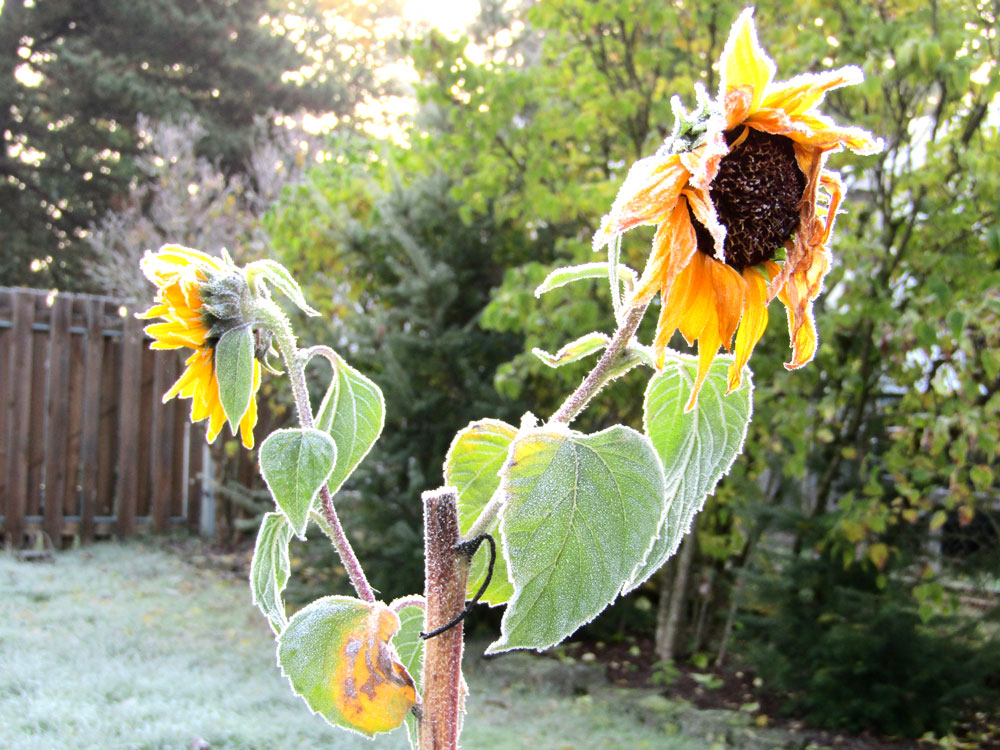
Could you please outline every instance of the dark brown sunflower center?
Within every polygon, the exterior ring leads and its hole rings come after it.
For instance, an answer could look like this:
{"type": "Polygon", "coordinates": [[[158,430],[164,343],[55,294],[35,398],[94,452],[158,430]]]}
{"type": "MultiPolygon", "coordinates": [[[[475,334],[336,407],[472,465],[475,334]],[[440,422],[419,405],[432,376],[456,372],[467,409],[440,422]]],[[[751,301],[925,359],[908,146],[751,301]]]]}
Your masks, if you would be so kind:
{"type": "MultiPolygon", "coordinates": [[[[799,222],[799,207],[806,185],[806,178],[797,165],[791,140],[783,136],[771,135],[748,127],[745,137],[721,161],[718,173],[712,184],[710,194],[720,221],[727,229],[724,251],[726,262],[739,271],[773,258],[782,243],[791,237],[799,222]]],[[[699,251],[711,255],[715,254],[714,241],[706,228],[694,219],[699,251]]],[[[732,146],[745,131],[740,127],[725,133],[727,144],[732,146]]]]}

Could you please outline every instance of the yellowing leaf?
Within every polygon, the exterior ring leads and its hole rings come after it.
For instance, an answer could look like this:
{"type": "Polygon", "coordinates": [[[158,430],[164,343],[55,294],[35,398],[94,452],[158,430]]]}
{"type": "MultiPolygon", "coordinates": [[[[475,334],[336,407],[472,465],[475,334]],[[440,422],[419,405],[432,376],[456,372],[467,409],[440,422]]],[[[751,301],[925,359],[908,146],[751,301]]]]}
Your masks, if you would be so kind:
{"type": "Polygon", "coordinates": [[[278,640],[278,662],[296,693],[304,698],[309,707],[332,724],[370,736],[397,728],[417,701],[413,680],[399,659],[390,641],[401,626],[398,616],[381,603],[371,604],[347,597],[330,596],[315,601],[292,617],[278,640]]]}
{"type": "Polygon", "coordinates": [[[872,562],[880,571],[884,569],[888,560],[889,550],[886,544],[880,542],[869,546],[868,553],[869,558],[872,562]]]}

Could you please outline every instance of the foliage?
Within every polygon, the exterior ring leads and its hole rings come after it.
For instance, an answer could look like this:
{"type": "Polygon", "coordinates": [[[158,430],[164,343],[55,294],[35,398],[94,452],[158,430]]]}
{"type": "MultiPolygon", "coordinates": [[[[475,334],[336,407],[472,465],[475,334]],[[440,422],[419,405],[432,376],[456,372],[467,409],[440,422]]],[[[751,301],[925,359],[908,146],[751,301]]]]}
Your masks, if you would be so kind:
{"type": "Polygon", "coordinates": [[[156,120],[196,114],[206,127],[198,143],[198,153],[222,164],[225,173],[241,170],[248,154],[255,118],[276,111],[288,115],[302,110],[331,111],[340,117],[352,115],[356,104],[378,89],[373,71],[385,50],[373,31],[382,6],[348,0],[323,4],[331,10],[321,11],[314,1],[247,0],[236,3],[204,3],[193,0],[161,0],[141,3],[8,0],[0,11],[0,133],[4,133],[3,179],[0,183],[0,232],[5,239],[0,285],[80,287],[79,262],[88,256],[82,241],[88,226],[114,207],[133,179],[143,179],[135,164],[141,144],[139,113],[156,120]]]}
{"type": "Polygon", "coordinates": [[[357,145],[339,150],[340,168],[318,167],[310,171],[308,184],[288,196],[267,219],[276,252],[299,279],[306,279],[307,296],[339,327],[324,333],[314,319],[301,328],[323,338],[344,335],[350,343],[352,363],[371,376],[386,394],[386,432],[336,500],[349,528],[365,528],[355,543],[362,560],[371,561],[372,584],[390,598],[417,590],[423,574],[420,552],[420,493],[439,475],[453,434],[484,412],[515,420],[524,406],[504,401],[492,388],[493,371],[523,346],[516,336],[482,330],[476,323],[505,262],[520,262],[539,247],[521,232],[498,224],[489,213],[474,217],[469,225],[458,218],[458,203],[449,197],[450,179],[442,174],[425,175],[404,186],[394,176],[405,165],[406,153],[372,160],[367,149],[357,145]],[[338,298],[330,297],[329,285],[336,283],[344,294],[338,298]]]}
{"type": "MultiPolygon", "coordinates": [[[[791,375],[782,370],[784,323],[777,312],[754,356],[759,410],[743,457],[702,514],[696,563],[716,590],[707,618],[715,640],[723,637],[729,596],[761,536],[779,530],[794,535],[796,552],[829,551],[822,559],[845,566],[894,556],[893,527],[937,530],[951,512],[966,522],[996,494],[998,401],[1000,226],[996,212],[998,133],[989,113],[1000,85],[996,73],[995,6],[954,0],[930,5],[898,0],[886,5],[758,2],[763,44],[775,52],[779,69],[817,71],[860,62],[867,83],[830,94],[826,106],[837,119],[854,121],[886,139],[886,152],[874,159],[836,155],[830,163],[844,175],[848,191],[833,243],[834,267],[816,307],[821,346],[813,363],[791,375]]],[[[413,55],[427,85],[420,91],[426,112],[414,136],[414,149],[444,150],[463,167],[455,191],[472,205],[490,203],[504,216],[552,237],[562,264],[590,260],[589,238],[633,158],[654,152],[671,125],[668,96],[700,80],[712,91],[718,76],[711,68],[737,5],[674,5],[634,1],[548,0],[509,20],[522,33],[487,35],[484,64],[476,64],[465,42],[429,37],[413,55]]],[[[603,300],[549,296],[538,304],[530,291],[553,267],[535,262],[509,271],[483,317],[484,325],[524,335],[527,351],[498,370],[497,386],[506,392],[546,394],[554,382],[527,350],[555,351],[594,326],[603,300]]],[[[609,393],[592,415],[598,424],[634,419],[638,388],[628,383],[609,393]]],[[[641,257],[647,244],[625,238],[624,258],[641,257]]]]}
{"type": "Polygon", "coordinates": [[[837,560],[793,559],[778,575],[762,579],[761,602],[772,614],[761,613],[747,620],[753,662],[768,685],[786,695],[784,709],[819,726],[857,731],[873,728],[886,734],[918,737],[927,732],[946,734],[956,720],[977,710],[988,710],[1000,700],[1000,638],[980,643],[973,628],[954,618],[938,618],[923,624],[911,592],[897,578],[880,587],[878,570],[873,567],[844,569],[837,560]]]}
{"type": "Polygon", "coordinates": [[[88,231],[85,241],[90,259],[84,266],[90,284],[125,301],[139,300],[147,294],[147,283],[137,269],[144,251],[172,242],[216,253],[225,247],[239,259],[262,256],[269,242],[260,219],[287,186],[300,182],[304,168],[319,146],[314,138],[296,128],[269,131],[265,121],[258,117],[248,144],[242,171],[228,175],[221,164],[198,154],[198,144],[206,134],[205,123],[189,117],[177,117],[165,122],[154,122],[142,115],[136,119],[142,147],[134,159],[134,167],[142,178],[131,181],[123,192],[116,196],[115,208],[101,215],[88,231]]]}
{"type": "MultiPolygon", "coordinates": [[[[619,299],[618,246],[609,255],[610,293],[592,294],[595,265],[549,273],[552,266],[586,258],[593,218],[630,161],[655,149],[666,130],[665,92],[700,79],[712,86],[719,8],[551,0],[526,11],[529,56],[493,34],[478,65],[469,46],[433,35],[411,51],[427,82],[411,150],[349,140],[328,173],[317,171],[268,222],[294,275],[335,277],[341,294],[315,303],[320,310],[342,310],[349,336],[336,344],[387,392],[389,435],[333,500],[357,462],[326,483],[353,439],[353,401],[327,396],[323,408],[336,410],[315,429],[303,372],[312,355],[323,354],[337,368],[345,359],[324,345],[299,350],[288,319],[247,269],[224,266],[257,346],[241,348],[264,362],[272,336],[288,371],[302,432],[320,438],[304,463],[261,449],[261,466],[276,502],[299,535],[313,518],[330,538],[359,598],[326,597],[284,623],[280,613],[289,533],[264,525],[253,595],[279,634],[279,659],[296,692],[332,723],[372,734],[397,727],[415,700],[412,681],[394,652],[395,613],[379,602],[340,526],[337,509],[360,520],[359,547],[393,563],[378,586],[394,593],[420,573],[414,538],[417,492],[435,483],[449,433],[476,418],[505,411],[488,379],[522,339],[549,368],[584,360],[605,349],[591,372],[545,423],[526,413],[519,425],[480,421],[458,434],[444,477],[476,477],[426,494],[426,628],[434,630],[460,612],[466,593],[465,567],[483,529],[496,534],[506,578],[488,592],[490,602],[508,601],[495,650],[551,647],[604,609],[621,591],[639,585],[676,551],[681,534],[741,449],[751,411],[749,373],[742,391],[723,396],[721,367],[702,391],[696,415],[687,358],[656,344],[669,361],[648,385],[641,432],[625,425],[640,409],[625,380],[577,431],[568,426],[606,384],[652,361],[649,349],[633,339],[654,292],[619,299]],[[454,520],[433,516],[455,494],[463,508],[464,541],[454,520]],[[501,424],[481,451],[476,426],[501,424]],[[580,322],[605,329],[613,312],[614,335],[583,333],[580,322]],[[421,176],[405,188],[395,178],[404,167],[421,176]],[[513,264],[491,306],[486,293],[513,264]],[[560,288],[538,307],[530,292],[560,288]],[[438,157],[442,143],[458,162],[438,157]]],[[[839,238],[848,242],[818,307],[823,345],[805,374],[784,377],[773,349],[760,357],[757,398],[769,420],[757,420],[749,458],[711,504],[698,554],[729,598],[705,596],[693,620],[698,651],[727,603],[721,651],[734,623],[740,580],[729,563],[773,565],[779,532],[789,533],[788,589],[754,590],[778,627],[759,629],[759,647],[783,651],[774,676],[793,690],[793,704],[820,722],[908,733],[945,730],[959,713],[991,699],[990,679],[971,671],[963,683],[954,666],[973,657],[993,666],[995,647],[955,637],[937,662],[934,598],[921,531],[939,527],[953,508],[963,524],[994,496],[998,432],[998,241],[993,193],[997,170],[972,147],[996,146],[987,114],[997,89],[990,9],[947,2],[947,15],[900,0],[890,11],[808,4],[779,16],[777,2],[759,10],[776,16],[765,34],[796,37],[779,61],[784,69],[818,69],[864,59],[870,82],[856,91],[834,94],[828,108],[887,137],[886,155],[870,162],[844,159],[839,164],[854,195],[839,238]],[[956,684],[922,715],[905,716],[909,693],[920,697],[942,678],[956,684]],[[860,674],[877,694],[856,704],[843,687],[860,674]],[[868,674],[882,651],[903,690],[868,674]],[[859,609],[858,601],[880,589],[882,609],[859,609]],[[813,631],[798,621],[803,597],[813,631]],[[837,701],[829,713],[812,696],[837,701]],[[921,575],[912,592],[900,583],[921,575]],[[885,633],[907,643],[894,650],[885,633]]],[[[457,746],[461,632],[425,645],[420,745],[446,726],[457,746]]],[[[174,276],[150,274],[162,303],[198,289],[211,316],[215,282],[179,267],[174,276]]],[[[680,313],[722,333],[713,290],[691,282],[680,313]]],[[[218,384],[232,368],[216,361],[200,387],[235,420],[246,390],[218,384]]],[[[665,632],[677,632],[696,542],[691,538],[678,558],[665,632]]],[[[494,379],[498,388],[515,397],[533,376],[522,356],[494,379]]],[[[273,286],[304,308],[306,298],[279,264],[271,264],[273,286]]],[[[205,346],[197,321],[175,324],[196,346],[205,346]]],[[[808,191],[798,201],[804,221],[819,222],[808,191]]],[[[742,89],[730,84],[715,106],[741,101],[742,89]]],[[[540,394],[545,414],[564,382],[540,394]]],[[[645,254],[630,236],[623,260],[645,254]]],[[[751,45],[748,31],[722,60],[751,45]]],[[[655,261],[676,271],[660,243],[655,261]]],[[[330,334],[330,323],[316,320],[310,330],[330,334]]]]}

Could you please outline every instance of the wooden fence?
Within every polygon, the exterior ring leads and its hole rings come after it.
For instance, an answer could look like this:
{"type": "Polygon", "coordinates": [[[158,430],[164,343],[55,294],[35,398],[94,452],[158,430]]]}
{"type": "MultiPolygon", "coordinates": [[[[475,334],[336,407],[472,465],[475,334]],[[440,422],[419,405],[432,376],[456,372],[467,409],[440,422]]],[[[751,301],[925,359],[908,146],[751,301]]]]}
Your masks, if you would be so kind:
{"type": "Polygon", "coordinates": [[[78,536],[84,542],[103,535],[128,535],[144,529],[160,533],[181,524],[198,529],[201,507],[201,475],[205,444],[202,428],[188,424],[189,401],[161,402],[161,396],[181,373],[181,354],[149,351],[142,329],[144,324],[116,301],[102,297],[0,288],[0,534],[9,545],[22,546],[43,530],[56,545],[78,536]]]}

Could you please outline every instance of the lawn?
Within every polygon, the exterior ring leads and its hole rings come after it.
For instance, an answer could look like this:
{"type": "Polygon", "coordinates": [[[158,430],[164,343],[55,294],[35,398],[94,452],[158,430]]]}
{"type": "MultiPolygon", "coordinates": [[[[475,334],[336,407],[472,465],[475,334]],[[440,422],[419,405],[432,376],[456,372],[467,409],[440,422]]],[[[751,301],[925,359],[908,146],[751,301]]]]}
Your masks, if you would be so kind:
{"type": "MultiPolygon", "coordinates": [[[[193,565],[174,552],[144,543],[104,544],[60,553],[54,562],[21,562],[0,553],[0,747],[27,750],[97,749],[104,750],[182,750],[351,749],[394,750],[409,747],[401,731],[371,741],[331,728],[291,693],[275,665],[273,639],[264,619],[251,604],[247,583],[238,576],[193,565]]],[[[466,660],[470,691],[463,747],[491,749],[526,747],[557,750],[616,747],[688,750],[708,747],[704,742],[670,736],[663,728],[623,715],[621,705],[599,694],[573,697],[526,677],[534,660],[524,655],[483,663],[471,650],[466,660]]]]}

